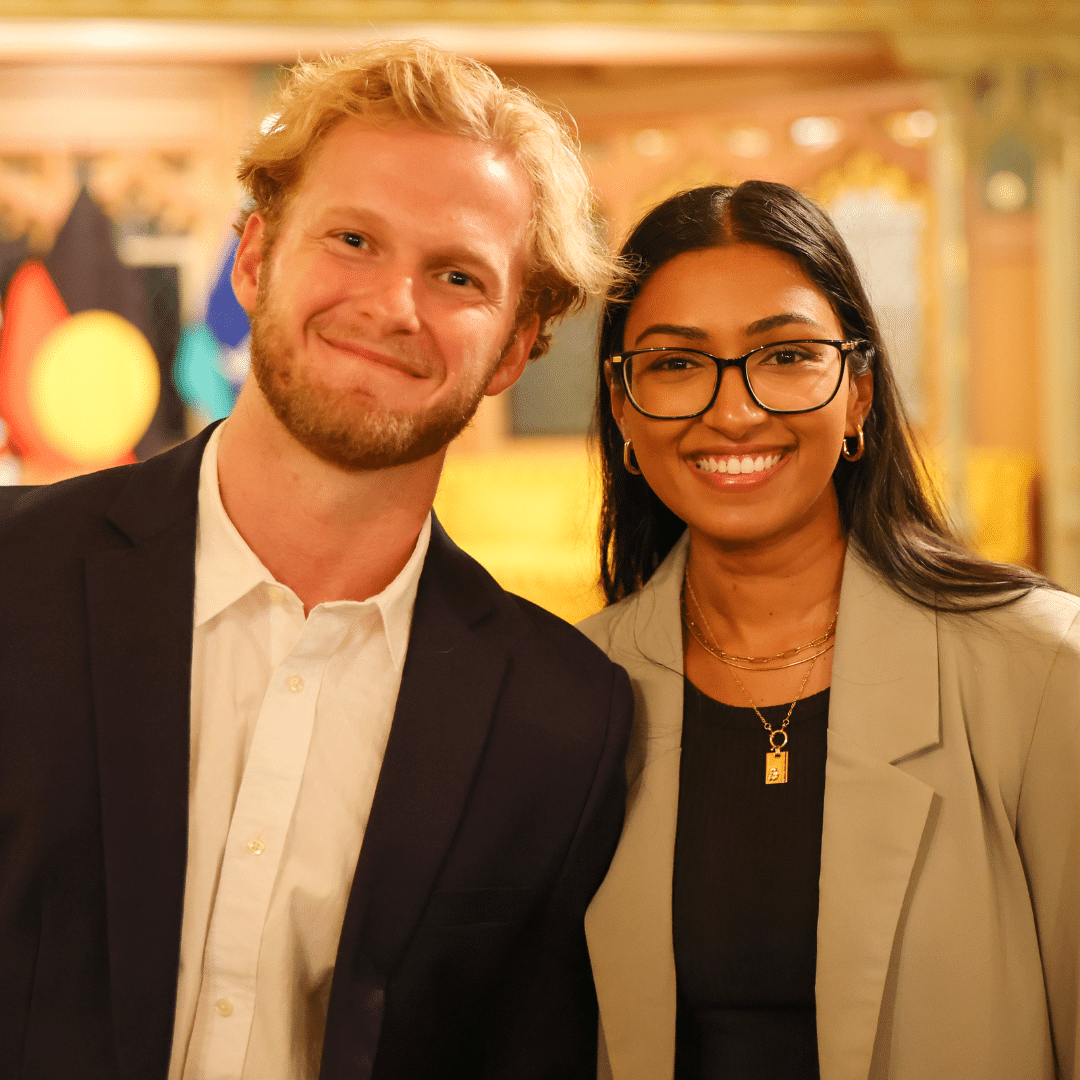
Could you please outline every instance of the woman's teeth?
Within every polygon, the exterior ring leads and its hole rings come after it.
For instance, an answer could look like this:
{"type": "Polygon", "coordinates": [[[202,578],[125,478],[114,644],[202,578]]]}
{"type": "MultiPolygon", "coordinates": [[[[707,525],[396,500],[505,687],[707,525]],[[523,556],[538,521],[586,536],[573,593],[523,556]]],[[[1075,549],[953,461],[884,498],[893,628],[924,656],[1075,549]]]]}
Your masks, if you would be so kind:
{"type": "Polygon", "coordinates": [[[695,465],[699,470],[711,473],[743,474],[763,471],[776,465],[781,460],[782,454],[771,454],[762,456],[752,456],[708,457],[695,460],[695,465]]]}

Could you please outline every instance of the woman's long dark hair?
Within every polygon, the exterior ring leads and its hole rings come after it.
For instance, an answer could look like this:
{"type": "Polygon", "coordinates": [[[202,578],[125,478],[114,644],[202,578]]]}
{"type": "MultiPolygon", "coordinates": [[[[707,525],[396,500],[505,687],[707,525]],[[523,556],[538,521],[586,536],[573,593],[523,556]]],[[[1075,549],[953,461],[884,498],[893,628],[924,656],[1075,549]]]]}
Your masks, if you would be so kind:
{"type": "Polygon", "coordinates": [[[686,524],[661,502],[641,476],[629,473],[623,466],[623,440],[612,414],[603,361],[623,350],[624,328],[631,305],[652,273],[677,255],[738,243],[761,245],[790,255],[831,304],[842,325],[845,339],[861,339],[870,343],[848,357],[851,374],[873,373],[873,403],[865,424],[865,455],[855,463],[840,458],[833,475],[843,528],[865,560],[902,594],[931,609],[950,611],[975,611],[1001,606],[1034,587],[1050,585],[1044,578],[1022,567],[990,562],[967,550],[951,529],[940,506],[923,483],[925,472],[902,405],[876,320],[847,247],[824,211],[788,185],[749,180],[737,187],[711,186],[681,192],[654,208],[637,226],[621,252],[629,275],[606,299],[601,326],[596,420],[603,475],[603,502],[600,533],[602,587],[610,604],[642,587],[684,531],[686,524]]]}

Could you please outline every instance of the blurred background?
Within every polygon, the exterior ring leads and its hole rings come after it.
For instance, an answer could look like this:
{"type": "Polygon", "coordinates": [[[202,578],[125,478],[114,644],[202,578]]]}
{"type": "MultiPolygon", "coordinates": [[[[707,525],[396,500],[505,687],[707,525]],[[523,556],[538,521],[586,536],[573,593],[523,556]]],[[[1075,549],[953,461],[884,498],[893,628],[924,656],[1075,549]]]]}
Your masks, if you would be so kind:
{"type": "MultiPolygon", "coordinates": [[[[794,184],[828,208],[861,265],[936,483],[964,534],[988,556],[1034,565],[1074,591],[1080,590],[1080,1],[1071,0],[381,0],[0,0],[0,419],[0,483],[41,483],[160,451],[228,412],[247,367],[247,325],[226,281],[239,195],[233,168],[242,142],[267,119],[269,95],[284,65],[379,38],[423,37],[479,58],[575,120],[614,245],[647,207],[686,186],[760,178],[794,184]]],[[[507,395],[489,400],[450,453],[436,508],[449,532],[506,586],[573,620],[599,608],[595,536],[598,490],[586,442],[596,375],[594,309],[561,323],[552,349],[507,395]]]]}

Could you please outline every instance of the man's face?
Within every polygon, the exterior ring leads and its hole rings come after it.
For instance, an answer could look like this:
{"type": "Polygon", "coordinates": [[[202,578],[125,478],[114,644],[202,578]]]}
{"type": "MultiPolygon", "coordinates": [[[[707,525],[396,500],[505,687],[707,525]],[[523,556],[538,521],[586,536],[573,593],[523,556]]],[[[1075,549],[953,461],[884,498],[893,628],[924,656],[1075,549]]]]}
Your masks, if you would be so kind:
{"type": "Polygon", "coordinates": [[[338,124],[319,145],[267,251],[265,223],[257,213],[249,219],[236,259],[232,282],[238,298],[252,318],[252,372],[276,417],[299,442],[325,461],[352,470],[382,468],[414,461],[437,452],[466,425],[484,394],[500,393],[520,375],[535,335],[536,319],[515,329],[516,307],[528,261],[532,196],[527,176],[509,155],[470,139],[402,125],[380,130],[350,118],[338,124]]]}

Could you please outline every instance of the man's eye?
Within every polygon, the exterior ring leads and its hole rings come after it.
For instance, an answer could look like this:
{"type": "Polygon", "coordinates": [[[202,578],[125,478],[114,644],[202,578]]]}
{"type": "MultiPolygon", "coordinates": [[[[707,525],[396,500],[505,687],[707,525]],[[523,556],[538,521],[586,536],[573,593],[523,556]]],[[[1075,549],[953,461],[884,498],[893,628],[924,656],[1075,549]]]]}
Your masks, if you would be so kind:
{"type": "Polygon", "coordinates": [[[458,270],[451,270],[444,273],[443,278],[450,284],[459,287],[467,287],[475,284],[474,280],[467,274],[458,270]]]}
{"type": "Polygon", "coordinates": [[[359,234],[348,232],[340,234],[340,237],[345,243],[354,248],[359,248],[365,244],[364,237],[359,234]]]}

